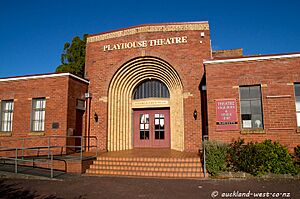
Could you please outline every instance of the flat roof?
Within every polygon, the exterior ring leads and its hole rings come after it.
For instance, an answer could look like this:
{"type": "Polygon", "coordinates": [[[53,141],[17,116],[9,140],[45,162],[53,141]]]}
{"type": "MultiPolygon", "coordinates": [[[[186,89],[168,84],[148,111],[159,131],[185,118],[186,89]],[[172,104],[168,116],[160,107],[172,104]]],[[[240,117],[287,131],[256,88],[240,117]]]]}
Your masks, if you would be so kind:
{"type": "Polygon", "coordinates": [[[126,28],[114,30],[111,31],[88,35],[87,39],[87,43],[90,43],[119,37],[136,34],[138,33],[159,32],[179,31],[192,30],[209,30],[209,26],[208,21],[198,21],[193,22],[180,22],[168,23],[146,24],[128,27],[126,28]]]}
{"type": "Polygon", "coordinates": [[[38,74],[32,75],[18,76],[10,77],[0,78],[0,82],[13,81],[25,80],[34,79],[48,78],[57,77],[69,76],[81,81],[85,83],[89,84],[89,81],[80,77],[77,76],[70,73],[48,73],[44,74],[38,74]]]}
{"type": "Polygon", "coordinates": [[[248,56],[236,57],[224,58],[220,58],[204,60],[203,64],[213,64],[222,63],[241,62],[250,61],[265,60],[278,59],[291,58],[295,58],[300,57],[300,52],[295,52],[293,53],[275,54],[257,55],[248,56]]]}

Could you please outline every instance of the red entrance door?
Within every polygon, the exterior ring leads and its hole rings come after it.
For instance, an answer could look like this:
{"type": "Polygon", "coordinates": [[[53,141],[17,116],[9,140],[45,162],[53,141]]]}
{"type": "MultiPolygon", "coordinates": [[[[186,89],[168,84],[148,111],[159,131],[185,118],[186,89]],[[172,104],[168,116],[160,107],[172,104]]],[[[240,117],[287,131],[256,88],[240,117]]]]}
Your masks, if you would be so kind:
{"type": "Polygon", "coordinates": [[[134,110],[134,147],[139,148],[170,148],[170,118],[170,113],[169,109],[164,109],[154,110],[134,110]]]}

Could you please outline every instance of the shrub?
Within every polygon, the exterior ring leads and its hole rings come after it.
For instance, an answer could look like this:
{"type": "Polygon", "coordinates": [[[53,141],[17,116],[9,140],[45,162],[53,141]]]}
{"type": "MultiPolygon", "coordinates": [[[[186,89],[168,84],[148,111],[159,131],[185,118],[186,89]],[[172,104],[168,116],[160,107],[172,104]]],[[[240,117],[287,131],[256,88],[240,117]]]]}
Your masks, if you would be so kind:
{"type": "Polygon", "coordinates": [[[298,145],[298,146],[294,148],[295,154],[297,158],[300,158],[300,145],[298,145]]]}
{"type": "Polygon", "coordinates": [[[287,174],[289,173],[294,175],[299,173],[299,167],[295,166],[291,156],[288,152],[287,148],[283,146],[277,142],[272,142],[271,140],[267,140],[261,143],[253,143],[251,142],[246,145],[242,147],[241,145],[237,144],[237,149],[230,149],[235,152],[233,154],[240,157],[235,157],[230,160],[234,164],[234,168],[238,170],[250,173],[254,175],[259,175],[267,173],[283,174],[287,174]]]}
{"type": "Polygon", "coordinates": [[[239,165],[241,165],[242,158],[241,160],[240,155],[241,154],[243,149],[244,149],[244,145],[245,143],[243,139],[238,139],[240,140],[235,141],[229,145],[228,149],[227,158],[228,169],[234,171],[240,171],[239,165]]]}
{"type": "Polygon", "coordinates": [[[226,144],[217,142],[215,141],[205,141],[204,140],[203,145],[205,149],[206,161],[207,171],[213,176],[214,176],[218,175],[221,171],[225,171],[227,167],[225,166],[227,165],[226,160],[227,151],[228,147],[226,144]]]}

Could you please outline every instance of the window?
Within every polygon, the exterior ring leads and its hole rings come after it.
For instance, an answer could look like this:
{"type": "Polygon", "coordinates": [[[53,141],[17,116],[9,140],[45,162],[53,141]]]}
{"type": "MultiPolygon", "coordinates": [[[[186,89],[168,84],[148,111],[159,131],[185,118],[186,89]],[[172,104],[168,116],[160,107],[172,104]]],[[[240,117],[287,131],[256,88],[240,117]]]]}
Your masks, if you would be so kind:
{"type": "Polygon", "coordinates": [[[44,98],[36,98],[32,100],[32,114],[31,119],[32,117],[31,126],[31,130],[35,132],[38,131],[44,131],[45,115],[45,111],[46,99],[44,98]]]}
{"type": "Polygon", "coordinates": [[[1,122],[0,127],[2,132],[10,132],[12,131],[13,113],[13,107],[14,103],[13,100],[4,100],[2,101],[1,102],[1,116],[0,114],[1,122]]]}
{"type": "Polygon", "coordinates": [[[245,129],[252,129],[263,128],[263,120],[262,107],[261,94],[261,90],[260,86],[248,86],[246,87],[240,87],[240,102],[241,110],[242,128],[245,129]]]}
{"type": "Polygon", "coordinates": [[[294,84],[295,94],[296,108],[297,124],[298,128],[300,128],[300,83],[298,84],[294,84]]]}
{"type": "Polygon", "coordinates": [[[165,137],[165,121],[164,114],[155,114],[155,139],[163,140],[165,137]]]}
{"type": "Polygon", "coordinates": [[[149,140],[150,136],[149,132],[150,130],[149,118],[149,114],[140,114],[140,140],[149,140]]]}
{"type": "Polygon", "coordinates": [[[133,98],[135,99],[152,98],[169,98],[169,93],[168,89],[165,84],[158,80],[148,80],[143,82],[139,85],[138,85],[134,92],[133,98]]]}

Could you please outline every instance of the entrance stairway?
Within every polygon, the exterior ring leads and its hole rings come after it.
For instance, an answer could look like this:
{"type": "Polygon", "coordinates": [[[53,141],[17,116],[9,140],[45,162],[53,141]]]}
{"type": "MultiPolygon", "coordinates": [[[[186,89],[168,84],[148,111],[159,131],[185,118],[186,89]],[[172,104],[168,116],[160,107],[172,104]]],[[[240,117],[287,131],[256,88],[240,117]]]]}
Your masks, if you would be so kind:
{"type": "Polygon", "coordinates": [[[147,149],[141,150],[132,150],[128,153],[124,152],[111,152],[98,156],[97,158],[86,172],[87,175],[115,176],[124,176],[147,177],[172,178],[202,178],[203,176],[202,166],[200,158],[197,154],[192,154],[174,151],[172,150],[164,150],[158,149],[156,156],[147,149]]]}

